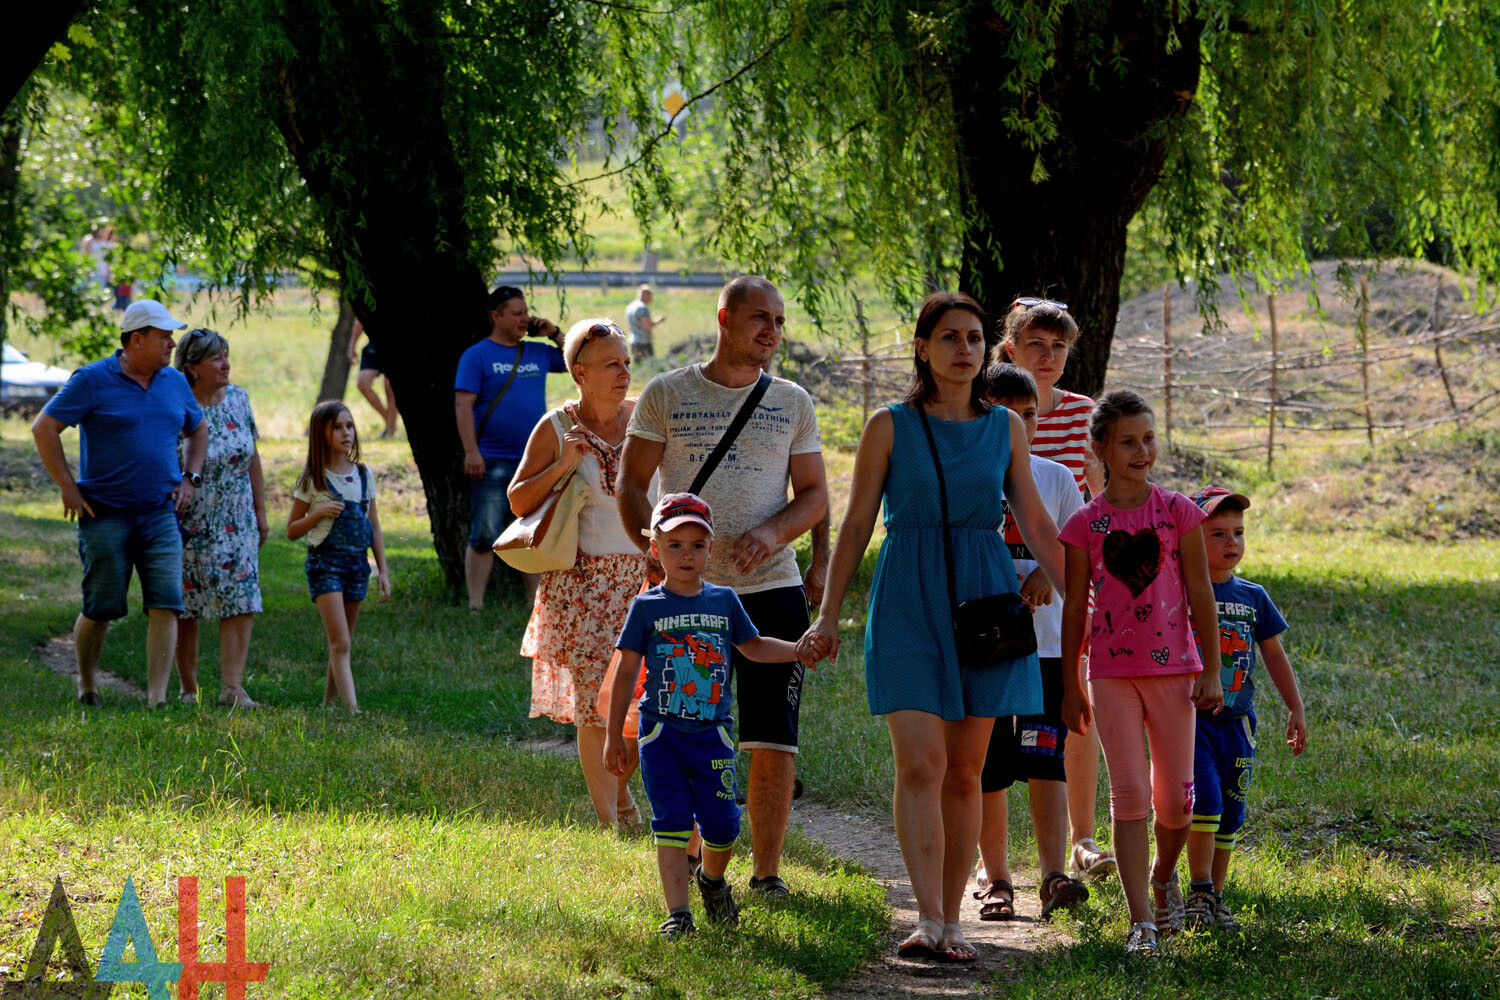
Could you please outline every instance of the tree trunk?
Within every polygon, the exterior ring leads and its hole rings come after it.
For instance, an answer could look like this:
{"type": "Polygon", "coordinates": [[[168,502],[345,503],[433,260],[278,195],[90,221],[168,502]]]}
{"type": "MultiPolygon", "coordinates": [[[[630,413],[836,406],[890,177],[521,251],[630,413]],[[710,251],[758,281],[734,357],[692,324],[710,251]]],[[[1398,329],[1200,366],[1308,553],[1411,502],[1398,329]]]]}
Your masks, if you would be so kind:
{"type": "Polygon", "coordinates": [[[446,31],[431,0],[410,0],[395,9],[348,0],[332,0],[324,16],[282,25],[295,54],[280,70],[278,127],[322,213],[333,263],[343,277],[354,307],[392,382],[424,489],[435,549],[450,587],[457,592],[463,585],[463,554],[468,525],[468,485],[454,419],[453,380],[460,353],[487,333],[486,290],[464,214],[464,180],[443,113],[444,67],[440,45],[446,31]]]}
{"type": "Polygon", "coordinates": [[[997,123],[997,96],[986,83],[1000,75],[1007,24],[976,18],[969,33],[971,45],[953,78],[962,190],[970,223],[961,263],[961,284],[998,317],[1016,295],[1040,295],[1066,302],[1081,331],[1059,384],[1094,397],[1103,389],[1116,319],[1130,222],[1161,175],[1168,148],[1195,94],[1199,78],[1201,25],[1154,15],[1137,4],[1121,2],[1101,22],[1082,22],[1078,8],[1070,6],[1058,28],[1057,60],[1041,83],[1041,99],[1056,110],[1058,133],[1040,152],[1046,178],[1034,179],[1035,156],[997,123]],[[1096,62],[1095,38],[1117,38],[1118,51],[1096,62]],[[1097,88],[1089,78],[1118,66],[1120,76],[1097,88]],[[1180,44],[1167,51],[1172,33],[1180,44]]]}
{"type": "Polygon", "coordinates": [[[8,108],[55,43],[62,40],[69,25],[87,6],[84,0],[56,0],[50,3],[28,6],[24,16],[13,16],[7,19],[7,59],[0,63],[0,109],[8,108]]]}
{"type": "Polygon", "coordinates": [[[343,400],[345,394],[350,366],[348,351],[355,321],[355,315],[347,297],[341,295],[339,301],[339,314],[331,332],[329,348],[318,396],[319,401],[333,399],[343,400]]]}
{"type": "Polygon", "coordinates": [[[8,337],[11,286],[10,275],[12,255],[20,244],[22,238],[18,207],[20,162],[19,153],[23,127],[23,114],[18,106],[0,112],[0,348],[4,345],[8,337]]]}

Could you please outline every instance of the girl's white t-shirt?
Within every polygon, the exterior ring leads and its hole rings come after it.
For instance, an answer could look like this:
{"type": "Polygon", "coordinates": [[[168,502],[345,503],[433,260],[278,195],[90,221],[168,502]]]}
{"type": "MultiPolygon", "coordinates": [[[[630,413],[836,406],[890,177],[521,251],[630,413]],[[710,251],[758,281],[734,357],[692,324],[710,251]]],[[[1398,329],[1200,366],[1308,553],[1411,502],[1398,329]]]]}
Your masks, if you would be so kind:
{"type": "MultiPolygon", "coordinates": [[[[362,498],[359,467],[355,466],[346,472],[336,472],[325,468],[324,473],[329,490],[320,493],[300,480],[292,494],[293,498],[308,503],[310,510],[315,508],[319,503],[334,500],[357,503],[362,498]]],[[[331,530],[334,518],[325,518],[313,526],[302,539],[309,546],[316,546],[326,539],[331,530]]],[[[376,480],[372,470],[365,466],[365,498],[373,501],[377,492],[376,480]]]]}

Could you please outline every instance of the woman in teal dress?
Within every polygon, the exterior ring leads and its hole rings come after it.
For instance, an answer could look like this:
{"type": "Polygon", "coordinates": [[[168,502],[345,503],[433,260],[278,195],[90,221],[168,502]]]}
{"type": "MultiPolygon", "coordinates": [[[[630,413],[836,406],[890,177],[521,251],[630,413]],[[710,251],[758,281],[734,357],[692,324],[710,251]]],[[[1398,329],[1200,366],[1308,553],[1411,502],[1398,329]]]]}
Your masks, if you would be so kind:
{"type": "Polygon", "coordinates": [[[904,401],[873,413],[860,440],[848,510],[840,530],[819,615],[798,649],[809,660],[834,657],[840,606],[866,548],[883,498],[886,530],[872,587],[865,644],[867,690],[871,713],[886,716],[895,762],[894,823],[918,905],[919,924],[897,949],[900,954],[969,962],[977,954],[960,929],[959,912],[976,851],[980,814],[980,773],[995,717],[1041,712],[1042,691],[1037,657],[972,668],[958,665],[946,577],[942,516],[937,474],[921,417],[925,410],[943,467],[952,536],[956,597],[959,602],[1017,589],[1017,578],[1002,536],[1002,498],[1008,499],[1024,538],[1056,588],[1061,587],[1063,562],[1056,529],[1033,483],[1027,449],[1010,447],[1011,440],[1026,440],[1018,416],[983,401],[982,375],[993,336],[983,309],[967,295],[938,292],[924,302],[915,327],[913,385],[904,401]]]}

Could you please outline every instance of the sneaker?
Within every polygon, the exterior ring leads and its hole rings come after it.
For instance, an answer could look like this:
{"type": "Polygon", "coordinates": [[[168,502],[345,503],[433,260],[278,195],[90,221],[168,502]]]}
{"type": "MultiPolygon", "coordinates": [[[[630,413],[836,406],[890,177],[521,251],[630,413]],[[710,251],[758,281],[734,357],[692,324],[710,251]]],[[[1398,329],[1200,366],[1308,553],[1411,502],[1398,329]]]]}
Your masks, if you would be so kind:
{"type": "Polygon", "coordinates": [[[1154,879],[1150,880],[1151,889],[1163,892],[1165,903],[1154,908],[1154,920],[1160,936],[1167,937],[1182,932],[1185,912],[1185,905],[1178,882],[1175,870],[1167,881],[1159,882],[1154,879]]]}
{"type": "Polygon", "coordinates": [[[710,880],[699,868],[695,877],[707,918],[714,922],[732,925],[737,923],[738,907],[733,897],[732,888],[726,879],[710,880]]]}
{"type": "Polygon", "coordinates": [[[1075,844],[1072,851],[1072,866],[1075,874],[1093,879],[1099,879],[1115,872],[1117,867],[1116,857],[1111,853],[1100,849],[1092,838],[1084,838],[1075,844]]]}
{"type": "Polygon", "coordinates": [[[672,913],[659,927],[659,934],[666,939],[671,940],[689,935],[695,932],[696,928],[692,915],[688,912],[672,913]]]}
{"type": "Polygon", "coordinates": [[[1184,906],[1184,922],[1186,929],[1207,930],[1216,926],[1215,911],[1216,900],[1212,892],[1199,890],[1191,892],[1187,897],[1184,906]]]}
{"type": "Polygon", "coordinates": [[[1158,932],[1155,924],[1148,922],[1139,922],[1132,925],[1128,935],[1125,950],[1128,955],[1139,955],[1145,957],[1157,957],[1159,953],[1158,932]]]}
{"type": "Polygon", "coordinates": [[[749,890],[762,893],[770,897],[786,897],[790,895],[790,890],[787,884],[776,874],[762,878],[752,877],[749,884],[749,890]]]}
{"type": "Polygon", "coordinates": [[[1237,920],[1228,906],[1219,898],[1215,897],[1213,903],[1213,924],[1218,930],[1237,931],[1241,928],[1237,920]]]}

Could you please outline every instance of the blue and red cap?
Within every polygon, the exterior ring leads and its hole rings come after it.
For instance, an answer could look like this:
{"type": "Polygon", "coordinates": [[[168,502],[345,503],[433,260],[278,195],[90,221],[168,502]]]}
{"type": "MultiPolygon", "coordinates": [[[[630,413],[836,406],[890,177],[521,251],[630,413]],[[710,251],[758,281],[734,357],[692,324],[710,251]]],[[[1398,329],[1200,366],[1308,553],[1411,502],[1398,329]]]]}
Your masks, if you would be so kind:
{"type": "Polygon", "coordinates": [[[1231,503],[1231,509],[1247,509],[1250,505],[1250,500],[1245,496],[1215,484],[1205,486],[1191,496],[1191,500],[1203,511],[1206,516],[1211,516],[1222,504],[1231,503]]]}
{"type": "Polygon", "coordinates": [[[666,532],[688,523],[696,523],[705,528],[711,537],[714,532],[711,512],[708,504],[700,497],[692,493],[683,492],[663,495],[658,501],[653,511],[651,522],[651,532],[666,532]]]}

